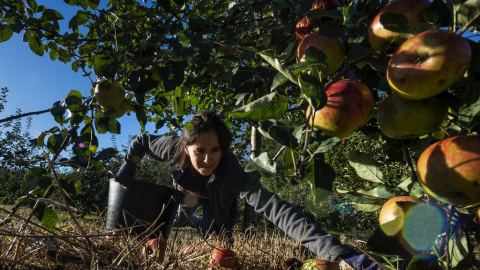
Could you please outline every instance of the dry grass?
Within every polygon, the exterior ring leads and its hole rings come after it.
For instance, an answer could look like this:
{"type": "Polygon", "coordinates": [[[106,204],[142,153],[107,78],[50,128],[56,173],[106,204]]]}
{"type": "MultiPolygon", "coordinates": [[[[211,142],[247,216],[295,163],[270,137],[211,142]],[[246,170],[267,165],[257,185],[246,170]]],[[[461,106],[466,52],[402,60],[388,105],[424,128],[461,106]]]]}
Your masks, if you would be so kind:
{"type": "Polygon", "coordinates": [[[302,262],[314,256],[296,242],[279,232],[270,234],[248,233],[238,233],[233,236],[234,240],[232,244],[221,236],[204,239],[192,230],[173,230],[169,239],[165,259],[161,262],[155,258],[142,255],[141,250],[148,237],[125,234],[110,236],[104,233],[104,225],[101,218],[91,221],[79,221],[80,230],[68,222],[52,230],[46,228],[38,222],[25,216],[9,213],[11,218],[0,220],[0,269],[139,269],[212,269],[208,262],[210,251],[220,247],[229,247],[236,252],[238,257],[236,269],[295,269],[289,263],[293,257],[302,262]],[[193,244],[193,249],[187,254],[183,252],[184,248],[193,244]]]}

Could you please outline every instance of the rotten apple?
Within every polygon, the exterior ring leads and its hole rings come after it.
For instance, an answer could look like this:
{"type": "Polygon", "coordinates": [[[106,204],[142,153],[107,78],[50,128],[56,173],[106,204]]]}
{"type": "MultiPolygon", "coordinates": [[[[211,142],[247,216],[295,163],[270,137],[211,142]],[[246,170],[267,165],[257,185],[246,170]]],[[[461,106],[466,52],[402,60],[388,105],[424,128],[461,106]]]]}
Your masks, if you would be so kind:
{"type": "Polygon", "coordinates": [[[318,259],[310,259],[306,261],[303,264],[301,269],[304,270],[339,270],[339,266],[338,263],[334,262],[327,261],[318,259]]]}
{"type": "Polygon", "coordinates": [[[165,255],[167,247],[167,243],[164,239],[158,238],[155,238],[148,240],[145,244],[142,250],[142,254],[144,257],[155,258],[158,262],[163,262],[165,255]]]}

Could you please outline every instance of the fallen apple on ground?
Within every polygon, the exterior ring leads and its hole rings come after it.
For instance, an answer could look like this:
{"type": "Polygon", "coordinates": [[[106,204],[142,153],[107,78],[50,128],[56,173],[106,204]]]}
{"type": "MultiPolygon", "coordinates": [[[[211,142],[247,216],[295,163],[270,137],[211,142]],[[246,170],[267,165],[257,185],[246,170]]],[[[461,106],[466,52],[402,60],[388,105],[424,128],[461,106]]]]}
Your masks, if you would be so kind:
{"type": "Polygon", "coordinates": [[[155,258],[156,258],[157,261],[162,262],[163,262],[165,255],[167,246],[167,242],[163,239],[155,238],[148,240],[145,244],[142,250],[142,254],[144,257],[155,258]]]}
{"type": "Polygon", "coordinates": [[[209,262],[210,264],[211,265],[215,267],[234,268],[236,261],[236,253],[233,251],[227,248],[216,248],[211,251],[209,262]]]}

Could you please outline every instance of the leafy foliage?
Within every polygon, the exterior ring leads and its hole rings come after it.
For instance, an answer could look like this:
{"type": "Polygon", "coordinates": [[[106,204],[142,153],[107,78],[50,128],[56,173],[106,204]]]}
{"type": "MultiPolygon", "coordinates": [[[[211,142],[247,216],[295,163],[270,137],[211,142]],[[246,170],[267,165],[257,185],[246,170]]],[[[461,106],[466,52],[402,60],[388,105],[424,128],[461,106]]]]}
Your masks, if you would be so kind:
{"type": "MultiPolygon", "coordinates": [[[[75,195],[78,177],[56,175],[55,166],[68,166],[81,171],[86,169],[104,173],[109,160],[119,154],[117,149],[100,149],[96,135],[100,133],[120,134],[123,130],[116,118],[102,112],[93,95],[93,88],[99,80],[118,80],[126,90],[126,97],[142,128],[148,122],[155,122],[157,131],[163,127],[174,133],[180,130],[188,116],[203,110],[213,110],[222,116],[236,139],[232,147],[241,158],[248,155],[249,126],[257,126],[264,137],[278,144],[278,153],[262,153],[247,164],[246,170],[258,171],[265,177],[281,177],[293,183],[307,183],[315,202],[312,209],[326,202],[341,201],[340,205],[371,213],[376,212],[388,198],[399,195],[410,195],[431,201],[416,180],[415,160],[428,145],[446,136],[477,134],[480,121],[478,88],[480,48],[473,35],[468,39],[472,50],[472,62],[467,73],[447,91],[438,96],[453,112],[440,131],[418,138],[395,140],[383,136],[374,117],[358,132],[343,140],[326,136],[322,131],[309,127],[305,112],[308,105],[318,110],[327,105],[326,90],[333,82],[346,78],[362,81],[370,88],[377,104],[392,91],[386,80],[386,66],[397,45],[393,42],[380,51],[373,50],[368,41],[368,28],[373,18],[390,1],[342,1],[339,10],[311,10],[313,1],[295,0],[225,1],[123,1],[111,0],[105,5],[95,0],[64,0],[77,11],[71,18],[66,18],[58,11],[32,1],[4,0],[0,9],[0,42],[8,41],[14,34],[20,34],[33,52],[40,56],[47,55],[53,60],[71,64],[72,69],[92,82],[91,96],[82,96],[81,91],[68,91],[65,98],[53,104],[50,111],[58,125],[43,132],[35,141],[46,153],[43,160],[48,166],[37,166],[25,171],[24,191],[31,195],[46,196],[50,194],[44,183],[64,183],[75,195]],[[325,53],[312,47],[307,50],[305,62],[296,63],[296,49],[300,41],[295,33],[295,24],[305,16],[324,21],[313,30],[328,37],[340,37],[346,42],[347,54],[339,70],[324,79],[322,72],[329,64],[325,53]],[[69,158],[59,158],[60,153],[67,150],[73,155],[69,158]],[[62,21],[68,22],[66,32],[60,26],[62,21]]],[[[478,31],[480,3],[475,0],[435,0],[422,14],[420,22],[414,28],[402,14],[383,14],[380,19],[387,29],[409,34],[440,28],[466,35],[468,29],[474,34],[478,31]]],[[[447,235],[452,247],[448,252],[459,260],[449,261],[454,267],[461,264],[471,251],[466,241],[471,239],[452,229],[447,235]]],[[[465,230],[465,235],[474,235],[474,229],[465,230]]],[[[454,208],[449,216],[452,220],[456,213],[454,208]]],[[[142,178],[152,178],[146,173],[142,178]]]]}

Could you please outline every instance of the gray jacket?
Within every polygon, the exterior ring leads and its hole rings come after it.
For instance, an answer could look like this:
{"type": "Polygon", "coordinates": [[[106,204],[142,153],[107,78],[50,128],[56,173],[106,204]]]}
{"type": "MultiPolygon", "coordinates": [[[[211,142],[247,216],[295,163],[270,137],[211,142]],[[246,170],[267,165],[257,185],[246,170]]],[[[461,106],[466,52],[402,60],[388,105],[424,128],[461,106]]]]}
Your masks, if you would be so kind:
{"type": "MultiPolygon", "coordinates": [[[[291,204],[281,200],[274,194],[262,187],[259,180],[246,173],[236,157],[233,153],[222,154],[222,160],[215,172],[215,176],[207,185],[210,206],[216,227],[221,228],[234,223],[234,216],[231,212],[231,206],[238,198],[243,199],[259,213],[288,235],[308,248],[320,258],[329,261],[336,261],[340,255],[353,249],[348,246],[342,245],[338,239],[322,230],[291,204]]],[[[146,134],[141,134],[134,141],[128,151],[120,171],[125,171],[134,175],[137,165],[146,154],[160,161],[169,161],[173,156],[178,142],[179,136],[157,136],[146,134]]],[[[183,175],[183,171],[173,171],[172,175],[174,183],[183,175]]]]}

